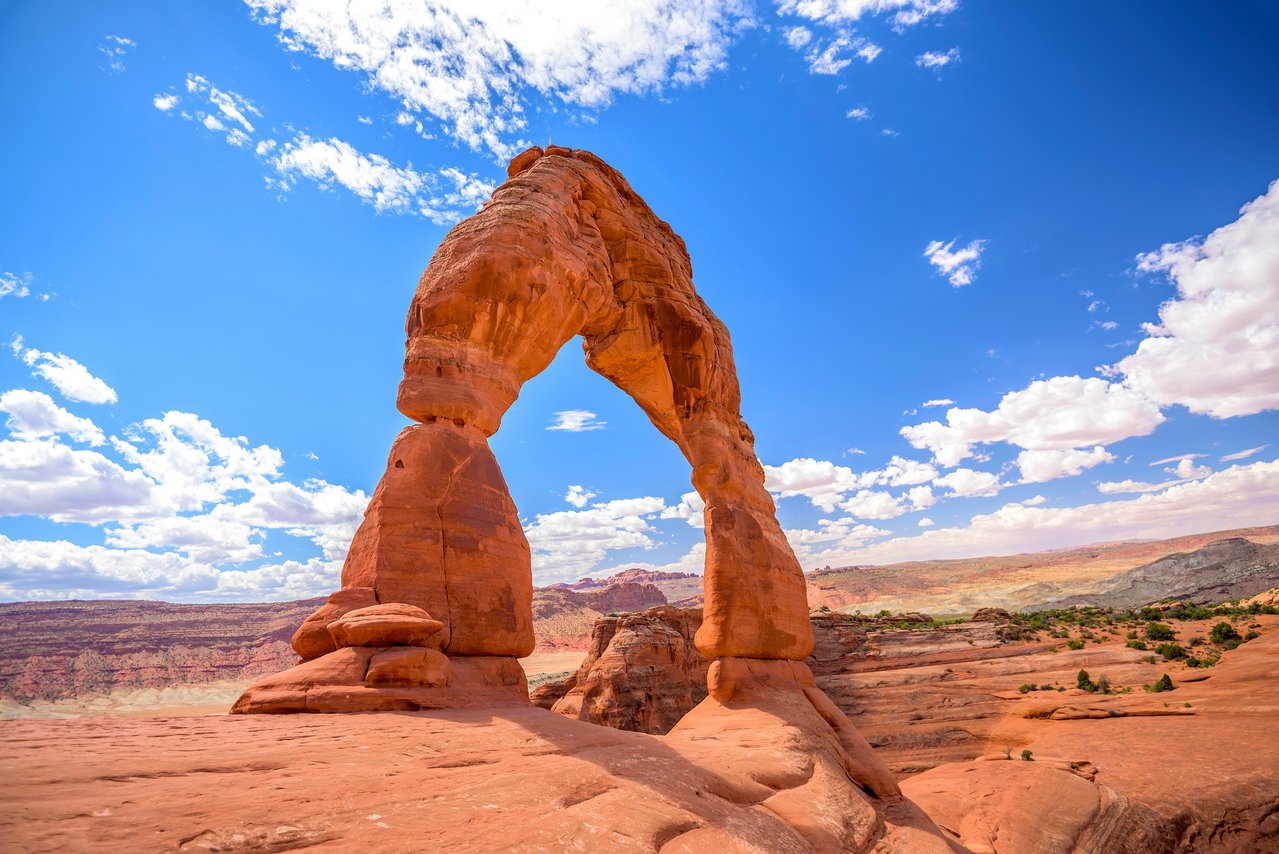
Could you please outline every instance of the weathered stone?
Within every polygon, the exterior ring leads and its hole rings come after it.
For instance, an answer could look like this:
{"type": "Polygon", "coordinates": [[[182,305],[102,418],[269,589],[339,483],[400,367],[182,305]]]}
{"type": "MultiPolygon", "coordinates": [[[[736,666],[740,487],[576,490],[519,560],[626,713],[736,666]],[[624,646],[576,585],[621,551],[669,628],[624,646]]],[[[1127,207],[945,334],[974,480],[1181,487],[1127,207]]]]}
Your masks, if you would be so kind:
{"type": "Polygon", "coordinates": [[[293,649],[304,660],[310,660],[334,651],[337,647],[328,629],[329,624],[349,611],[377,604],[376,592],[370,587],[346,586],[329,596],[327,603],[305,619],[292,638],[293,649]]]}
{"type": "Polygon", "coordinates": [[[450,670],[449,659],[437,650],[417,647],[399,647],[376,653],[370,660],[365,682],[370,685],[409,686],[425,686],[434,687],[447,684],[450,670]]]}
{"type": "Polygon", "coordinates": [[[432,619],[426,611],[415,606],[401,603],[389,603],[353,610],[328,624],[328,630],[338,648],[358,646],[367,647],[406,646],[421,647],[432,646],[433,639],[444,627],[440,621],[432,619]]]}

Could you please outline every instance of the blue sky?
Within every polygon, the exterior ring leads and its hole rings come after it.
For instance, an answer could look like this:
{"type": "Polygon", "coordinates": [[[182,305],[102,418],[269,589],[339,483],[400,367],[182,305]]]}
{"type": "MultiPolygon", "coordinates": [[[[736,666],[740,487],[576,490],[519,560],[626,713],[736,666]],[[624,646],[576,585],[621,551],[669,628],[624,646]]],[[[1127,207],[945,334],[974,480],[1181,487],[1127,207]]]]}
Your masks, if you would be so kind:
{"type": "MultiPolygon", "coordinates": [[[[283,599],[327,592],[403,418],[395,409],[406,307],[436,244],[500,182],[508,156],[535,142],[590,149],[616,166],[688,243],[699,291],[732,332],[748,418],[785,526],[806,568],[1009,552],[1279,522],[1279,193],[1279,14],[1271,3],[1036,4],[939,0],[567,3],[533,13],[525,4],[393,3],[327,7],[311,0],[251,0],[247,3],[8,3],[0,13],[0,109],[8,120],[0,171],[0,337],[0,598],[144,597],[200,601],[283,599]]],[[[585,368],[575,343],[527,387],[492,442],[525,522],[541,584],[638,565],[700,571],[700,519],[684,460],[625,396],[585,368]]]]}

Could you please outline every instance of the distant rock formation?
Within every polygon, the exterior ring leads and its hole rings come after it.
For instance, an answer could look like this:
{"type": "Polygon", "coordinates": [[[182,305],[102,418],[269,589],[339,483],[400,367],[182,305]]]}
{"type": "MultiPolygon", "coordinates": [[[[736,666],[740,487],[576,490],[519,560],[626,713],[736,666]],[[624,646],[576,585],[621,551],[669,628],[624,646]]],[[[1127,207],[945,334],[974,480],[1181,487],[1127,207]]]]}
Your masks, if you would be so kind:
{"type": "Polygon", "coordinates": [[[692,640],[703,619],[699,610],[659,606],[640,613],[603,618],[594,625],[589,652],[578,671],[562,681],[544,684],[531,693],[532,703],[562,715],[620,729],[657,734],[665,733],[707,695],[706,680],[710,662],[697,651],[692,640]]]}
{"type": "Polygon", "coordinates": [[[1051,600],[1023,610],[1041,610],[1087,605],[1125,609],[1136,608],[1165,600],[1185,601],[1201,604],[1235,600],[1260,594],[1279,584],[1279,544],[1259,544],[1243,538],[1230,538],[1213,542],[1190,553],[1175,553],[1117,575],[1098,585],[1090,593],[1051,600]]]}
{"type": "Polygon", "coordinates": [[[583,591],[624,583],[629,584],[650,584],[660,589],[669,604],[677,604],[683,607],[695,607],[684,603],[694,600],[700,605],[703,592],[703,577],[699,574],[691,573],[669,572],[633,568],[600,578],[587,577],[574,582],[565,582],[551,586],[583,591]]]}

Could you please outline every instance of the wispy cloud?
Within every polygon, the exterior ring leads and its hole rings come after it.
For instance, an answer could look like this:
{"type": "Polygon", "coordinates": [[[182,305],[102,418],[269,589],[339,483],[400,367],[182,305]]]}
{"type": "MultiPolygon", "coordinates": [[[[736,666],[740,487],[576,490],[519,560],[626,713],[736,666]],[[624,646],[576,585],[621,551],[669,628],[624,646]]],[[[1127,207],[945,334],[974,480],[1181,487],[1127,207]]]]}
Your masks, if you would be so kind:
{"type": "Polygon", "coordinates": [[[555,412],[553,422],[544,429],[554,431],[581,432],[604,429],[606,426],[606,422],[598,420],[596,413],[588,410],[567,410],[555,412]]]}
{"type": "Polygon", "coordinates": [[[294,131],[282,142],[266,135],[258,136],[257,122],[264,114],[253,101],[234,91],[219,88],[201,75],[188,73],[185,84],[186,98],[193,102],[191,109],[176,110],[183,97],[171,92],[154,96],[153,105],[159,110],[199,124],[213,132],[224,134],[228,144],[253,152],[267,171],[266,185],[282,195],[294,189],[300,181],[308,181],[326,190],[341,186],[376,211],[419,216],[437,224],[450,224],[476,209],[495,189],[492,182],[450,166],[427,172],[410,165],[397,165],[379,154],[362,152],[339,138],[316,139],[303,132],[294,131]]]}
{"type": "Polygon", "coordinates": [[[962,287],[971,284],[980,265],[980,259],[984,250],[985,240],[972,240],[964,247],[955,250],[956,239],[945,243],[938,240],[931,241],[922,253],[941,274],[946,276],[953,287],[962,287]]]}
{"type": "Polygon", "coordinates": [[[944,52],[925,52],[916,57],[916,65],[925,68],[939,70],[947,66],[960,61],[961,54],[958,48],[953,48],[944,52]]]}
{"type": "Polygon", "coordinates": [[[49,353],[26,347],[21,336],[15,336],[10,346],[15,356],[32,368],[33,375],[43,378],[54,386],[66,399],[94,404],[114,404],[118,400],[116,392],[104,381],[90,373],[86,367],[74,359],[61,353],[49,353]]]}
{"type": "Polygon", "coordinates": [[[1223,461],[1235,461],[1244,459],[1254,455],[1262,451],[1268,447],[1268,443],[1263,445],[1226,455],[1219,458],[1223,461]]]}
{"type": "Polygon", "coordinates": [[[132,48],[136,47],[136,43],[130,39],[114,35],[105,35],[98,44],[98,52],[106,58],[107,70],[111,73],[121,73],[126,69],[124,58],[132,48]]]}

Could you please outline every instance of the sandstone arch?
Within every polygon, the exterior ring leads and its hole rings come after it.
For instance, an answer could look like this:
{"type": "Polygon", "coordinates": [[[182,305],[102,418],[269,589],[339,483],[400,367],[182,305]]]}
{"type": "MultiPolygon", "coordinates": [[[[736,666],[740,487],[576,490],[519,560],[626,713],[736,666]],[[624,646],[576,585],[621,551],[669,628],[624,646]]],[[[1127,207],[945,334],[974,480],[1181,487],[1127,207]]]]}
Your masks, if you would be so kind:
{"type": "MultiPolygon", "coordinates": [[[[272,682],[291,698],[267,703],[270,685],[258,685],[237,707],[284,711],[325,705],[308,686],[359,683],[379,668],[367,654],[341,650],[347,672],[334,676],[328,654],[339,650],[328,625],[349,611],[374,606],[415,606],[442,624],[429,646],[478,673],[481,684],[520,691],[509,679],[515,660],[534,649],[530,550],[489,440],[526,381],[543,371],[566,342],[581,334],[587,364],[633,397],[659,431],[676,443],[692,467],[692,483],[706,503],[705,606],[696,646],[708,659],[803,660],[813,644],[802,571],[777,522],[749,428],[740,416],[740,393],[728,330],[696,293],[686,246],[612,167],[588,152],[553,147],[530,149],[511,161],[507,178],[480,211],[454,228],[440,245],[419,283],[408,313],[406,355],[397,406],[413,423],[399,434],[342,570],[342,587],[296,633],[293,646],[307,663],[272,682]]],[[[385,707],[386,681],[367,701],[370,707],[385,707]]],[[[420,677],[395,676],[407,691],[424,687],[420,677]]]]}

